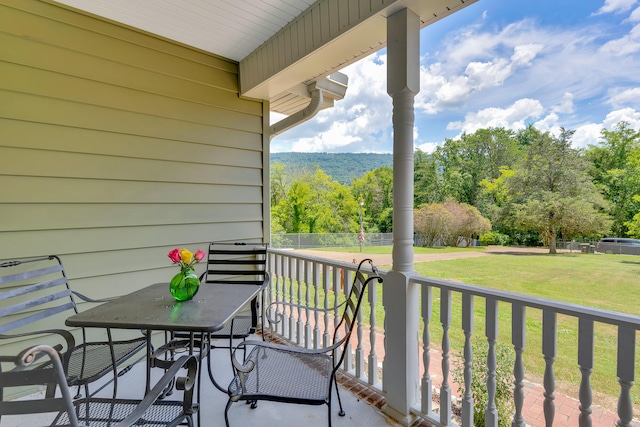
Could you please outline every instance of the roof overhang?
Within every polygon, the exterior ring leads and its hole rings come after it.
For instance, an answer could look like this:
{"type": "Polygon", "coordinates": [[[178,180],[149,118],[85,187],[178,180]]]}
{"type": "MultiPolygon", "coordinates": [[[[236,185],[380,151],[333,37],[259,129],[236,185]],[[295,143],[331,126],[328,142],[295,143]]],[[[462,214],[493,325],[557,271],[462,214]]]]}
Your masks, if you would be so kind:
{"type": "MultiPolygon", "coordinates": [[[[290,115],[307,107],[311,99],[310,87],[351,64],[386,46],[386,18],[404,8],[408,8],[420,17],[421,28],[455,12],[477,0],[306,0],[236,0],[229,2],[214,0],[135,0],[55,0],[61,3],[239,62],[239,84],[241,96],[269,101],[271,110],[290,115]]],[[[325,99],[323,108],[340,98],[339,91],[329,100],[325,99]]]]}

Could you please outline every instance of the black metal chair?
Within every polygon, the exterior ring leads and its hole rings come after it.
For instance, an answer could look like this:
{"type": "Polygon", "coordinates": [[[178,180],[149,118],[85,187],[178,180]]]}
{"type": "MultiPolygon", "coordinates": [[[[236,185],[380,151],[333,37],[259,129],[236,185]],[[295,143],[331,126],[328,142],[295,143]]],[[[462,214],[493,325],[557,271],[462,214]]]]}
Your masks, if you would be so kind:
{"type": "MultiPolygon", "coordinates": [[[[53,347],[46,345],[36,345],[11,356],[0,356],[0,367],[9,365],[7,370],[0,369],[0,382],[4,388],[55,384],[61,391],[55,395],[27,400],[0,401],[0,415],[19,415],[51,413],[52,426],[128,427],[135,425],[162,426],[175,426],[184,422],[193,427],[192,414],[198,409],[192,404],[194,382],[196,377],[197,361],[194,356],[182,356],[167,369],[164,375],[143,399],[111,399],[88,397],[72,400],[64,368],[58,353],[53,347]],[[182,401],[159,400],[166,388],[174,382],[177,388],[184,391],[182,401]],[[33,364],[45,364],[47,369],[33,369],[33,364]],[[180,377],[176,376],[186,368],[186,376],[180,377]]],[[[34,426],[27,417],[21,424],[34,426]]]]}
{"type": "MultiPolygon", "coordinates": [[[[75,297],[91,302],[102,302],[106,300],[94,300],[71,290],[60,257],[52,256],[0,263],[0,305],[0,340],[32,339],[49,344],[59,352],[68,385],[73,386],[84,387],[85,395],[89,396],[88,384],[110,373],[114,374],[114,398],[117,392],[117,377],[128,370],[128,366],[118,373],[118,367],[130,359],[147,344],[144,337],[120,341],[113,341],[110,329],[106,331],[108,340],[100,342],[87,341],[86,331],[81,329],[82,342],[76,344],[76,339],[69,329],[64,326],[64,319],[78,312],[75,297]],[[35,330],[44,327],[48,329],[35,330]]],[[[49,367],[49,363],[29,365],[31,370],[45,369],[49,367]]],[[[52,396],[53,387],[48,392],[48,397],[52,396]]],[[[0,398],[2,398],[2,384],[0,384],[0,398]]]]}
{"type": "MultiPolygon", "coordinates": [[[[268,244],[264,243],[226,242],[210,242],[208,251],[206,271],[200,277],[202,287],[208,284],[247,285],[258,286],[265,290],[269,283],[269,275],[266,269],[268,244]]],[[[218,383],[215,378],[211,362],[210,351],[216,348],[228,348],[231,354],[234,348],[233,341],[239,339],[244,340],[256,331],[258,324],[262,303],[263,293],[258,297],[252,300],[249,307],[238,315],[221,330],[208,335],[209,342],[204,346],[196,340],[194,343],[189,334],[178,332],[174,333],[171,341],[168,345],[173,348],[179,348],[188,345],[198,348],[207,347],[208,365],[208,373],[213,384],[222,391],[226,391],[218,383]],[[228,344],[220,344],[220,342],[228,342],[228,344]]],[[[166,349],[160,348],[158,353],[162,353],[166,349]]]]}
{"type": "MultiPolygon", "coordinates": [[[[334,384],[340,408],[339,416],[344,416],[336,378],[336,372],[343,361],[347,345],[354,327],[366,287],[373,279],[381,283],[382,279],[371,260],[367,259],[360,262],[346,300],[335,308],[306,308],[310,310],[329,311],[342,310],[340,321],[335,327],[332,346],[319,349],[307,349],[289,345],[281,345],[263,341],[249,340],[240,343],[234,352],[232,360],[236,374],[228,388],[229,399],[225,409],[225,423],[229,427],[228,411],[233,403],[241,400],[252,403],[251,407],[255,409],[257,400],[265,400],[290,403],[314,405],[328,404],[328,425],[331,426],[331,403],[332,391],[334,384]],[[251,349],[248,356],[241,363],[236,356],[237,350],[243,350],[247,347],[251,349]],[[373,273],[366,277],[361,265],[366,262],[370,263],[373,273]]],[[[278,314],[278,306],[299,307],[298,303],[276,302],[269,307],[269,313],[273,309],[278,314]]],[[[269,321],[279,321],[278,316],[274,319],[269,315],[269,321]]]]}

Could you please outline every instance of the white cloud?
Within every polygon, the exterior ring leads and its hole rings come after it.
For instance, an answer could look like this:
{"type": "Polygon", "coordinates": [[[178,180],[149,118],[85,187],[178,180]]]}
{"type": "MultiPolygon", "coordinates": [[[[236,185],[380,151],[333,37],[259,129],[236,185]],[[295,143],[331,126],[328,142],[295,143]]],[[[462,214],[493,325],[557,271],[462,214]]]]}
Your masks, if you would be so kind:
{"type": "Polygon", "coordinates": [[[435,142],[427,142],[416,146],[416,148],[421,150],[422,152],[427,153],[429,154],[434,152],[438,146],[439,144],[435,142]]]}
{"type": "Polygon", "coordinates": [[[578,148],[585,148],[591,145],[596,145],[600,138],[600,134],[603,126],[601,124],[587,123],[576,127],[575,132],[572,139],[572,146],[578,148]]]}
{"type": "Polygon", "coordinates": [[[597,11],[593,15],[599,15],[609,13],[620,13],[629,11],[635,4],[637,0],[605,0],[605,4],[597,11]]]}
{"type": "Polygon", "coordinates": [[[574,104],[573,100],[574,98],[573,94],[569,92],[565,92],[560,102],[552,108],[552,112],[557,113],[574,113],[574,104]]]}
{"type": "Polygon", "coordinates": [[[589,145],[597,145],[600,140],[601,131],[605,128],[612,131],[618,123],[622,121],[626,121],[632,129],[640,130],[640,111],[630,108],[622,108],[624,109],[615,110],[608,113],[602,123],[587,123],[576,127],[576,131],[573,137],[573,147],[586,147],[589,145]]]}
{"type": "Polygon", "coordinates": [[[616,124],[622,121],[628,122],[630,126],[634,129],[640,129],[640,111],[636,110],[632,108],[625,108],[617,110],[608,113],[603,123],[603,124],[607,129],[612,130],[616,124]]]}
{"type": "Polygon", "coordinates": [[[544,46],[540,44],[531,43],[529,44],[516,46],[514,49],[514,53],[511,58],[514,65],[519,66],[527,66],[531,65],[531,61],[543,50],[544,46]]]}
{"type": "Polygon", "coordinates": [[[468,113],[465,117],[464,122],[451,122],[447,125],[447,129],[454,130],[462,130],[463,132],[472,133],[482,128],[495,127],[501,127],[516,130],[525,128],[527,119],[536,118],[540,117],[543,113],[544,109],[542,105],[538,100],[530,99],[521,99],[506,108],[499,108],[493,107],[484,109],[474,113],[468,113]]]}
{"type": "Polygon", "coordinates": [[[620,38],[606,42],[600,49],[604,54],[608,54],[616,56],[622,56],[632,54],[640,51],[640,24],[636,24],[628,34],[620,38]]]}
{"type": "Polygon", "coordinates": [[[632,12],[629,18],[629,21],[632,22],[640,22],[640,7],[638,7],[632,12]]]}
{"type": "Polygon", "coordinates": [[[613,91],[613,93],[607,102],[615,107],[619,107],[625,105],[633,105],[640,104],[640,87],[631,88],[623,90],[613,91]]]}
{"type": "Polygon", "coordinates": [[[428,67],[421,67],[421,91],[416,100],[416,107],[427,114],[434,114],[440,111],[463,105],[472,94],[483,91],[489,88],[501,86],[508,79],[520,68],[529,67],[538,54],[543,50],[543,45],[532,43],[514,46],[510,58],[495,56],[489,61],[469,61],[459,75],[451,75],[451,67],[448,61],[452,57],[446,58],[444,62],[435,63],[428,67]]]}
{"type": "Polygon", "coordinates": [[[534,123],[534,127],[544,132],[552,130],[556,125],[557,127],[559,116],[555,113],[551,113],[546,116],[541,120],[534,123]]]}

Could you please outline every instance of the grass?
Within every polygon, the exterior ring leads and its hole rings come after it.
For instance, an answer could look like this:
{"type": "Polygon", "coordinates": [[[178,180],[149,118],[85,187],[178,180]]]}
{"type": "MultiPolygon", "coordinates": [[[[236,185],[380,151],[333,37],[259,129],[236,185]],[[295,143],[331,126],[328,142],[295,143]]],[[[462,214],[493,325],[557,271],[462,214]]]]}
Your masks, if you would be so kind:
{"type": "MultiPolygon", "coordinates": [[[[469,248],[455,247],[431,247],[427,248],[421,247],[414,247],[414,254],[432,254],[441,253],[464,252],[472,252],[485,251],[486,247],[473,247],[469,248]]],[[[308,250],[330,252],[349,252],[356,253],[360,252],[360,246],[353,246],[351,247],[333,247],[311,248],[308,250]]],[[[391,246],[363,246],[362,251],[363,254],[391,254],[392,248],[391,246]]]]}

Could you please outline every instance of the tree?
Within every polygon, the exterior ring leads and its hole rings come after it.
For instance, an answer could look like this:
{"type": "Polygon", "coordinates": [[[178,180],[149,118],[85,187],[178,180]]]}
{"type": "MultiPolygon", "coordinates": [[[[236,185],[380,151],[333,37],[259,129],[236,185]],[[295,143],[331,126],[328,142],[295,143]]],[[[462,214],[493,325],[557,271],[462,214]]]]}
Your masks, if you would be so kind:
{"type": "Polygon", "coordinates": [[[610,213],[613,218],[612,232],[617,236],[623,236],[627,234],[627,229],[634,215],[640,211],[640,201],[633,196],[640,194],[640,132],[634,131],[627,122],[622,121],[616,125],[613,131],[603,129],[601,133],[601,141],[598,146],[590,146],[586,153],[593,166],[590,172],[596,184],[602,188],[605,197],[610,203],[610,213]]]}
{"type": "Polygon", "coordinates": [[[425,246],[433,246],[439,239],[444,241],[449,232],[449,228],[453,219],[451,214],[441,203],[434,203],[430,204],[426,204],[422,206],[414,212],[414,229],[416,233],[422,240],[425,246]]]}
{"type": "Polygon", "coordinates": [[[320,169],[316,169],[313,173],[307,172],[292,182],[285,197],[272,209],[272,218],[274,222],[278,222],[280,228],[287,233],[345,233],[357,232],[359,227],[358,205],[349,189],[335,181],[320,169]]]}
{"type": "Polygon", "coordinates": [[[353,181],[351,185],[351,191],[356,201],[364,203],[364,216],[365,230],[370,231],[391,232],[391,224],[388,217],[388,212],[393,206],[393,172],[391,167],[384,166],[365,173],[362,177],[353,181]]]}
{"type": "Polygon", "coordinates": [[[423,240],[425,246],[432,246],[440,239],[445,245],[458,246],[463,240],[468,247],[474,237],[491,230],[491,223],[485,218],[480,213],[475,207],[449,199],[444,203],[436,203],[426,204],[414,211],[414,230],[423,240]]]}
{"type": "Polygon", "coordinates": [[[528,150],[524,159],[516,166],[514,174],[506,179],[510,202],[507,207],[509,216],[516,226],[537,231],[543,239],[543,243],[549,246],[549,253],[556,253],[556,241],[558,234],[562,232],[566,237],[604,233],[611,225],[610,219],[603,211],[608,205],[586,172],[589,165],[578,150],[571,148],[571,138],[574,132],[561,128],[560,137],[555,137],[548,132],[542,133],[534,129],[530,129],[528,150]]]}
{"type": "Polygon", "coordinates": [[[433,155],[425,153],[418,149],[415,153],[414,158],[414,206],[421,206],[425,204],[432,203],[442,202],[444,198],[442,175],[438,170],[438,163],[433,155]]]}
{"type": "Polygon", "coordinates": [[[451,215],[452,220],[448,229],[447,241],[450,246],[459,246],[461,242],[465,242],[466,246],[470,246],[473,238],[478,236],[491,230],[491,224],[489,220],[483,217],[478,209],[466,203],[458,203],[452,200],[449,200],[444,203],[444,207],[451,215]]]}
{"type": "Polygon", "coordinates": [[[519,147],[512,131],[501,128],[490,128],[488,129],[480,129],[472,134],[464,134],[458,139],[446,139],[444,144],[435,151],[434,155],[437,165],[437,170],[441,172],[443,184],[444,198],[451,197],[457,201],[481,208],[484,203],[481,182],[485,180],[497,179],[500,175],[500,169],[504,167],[511,167],[520,156],[519,147]]]}

